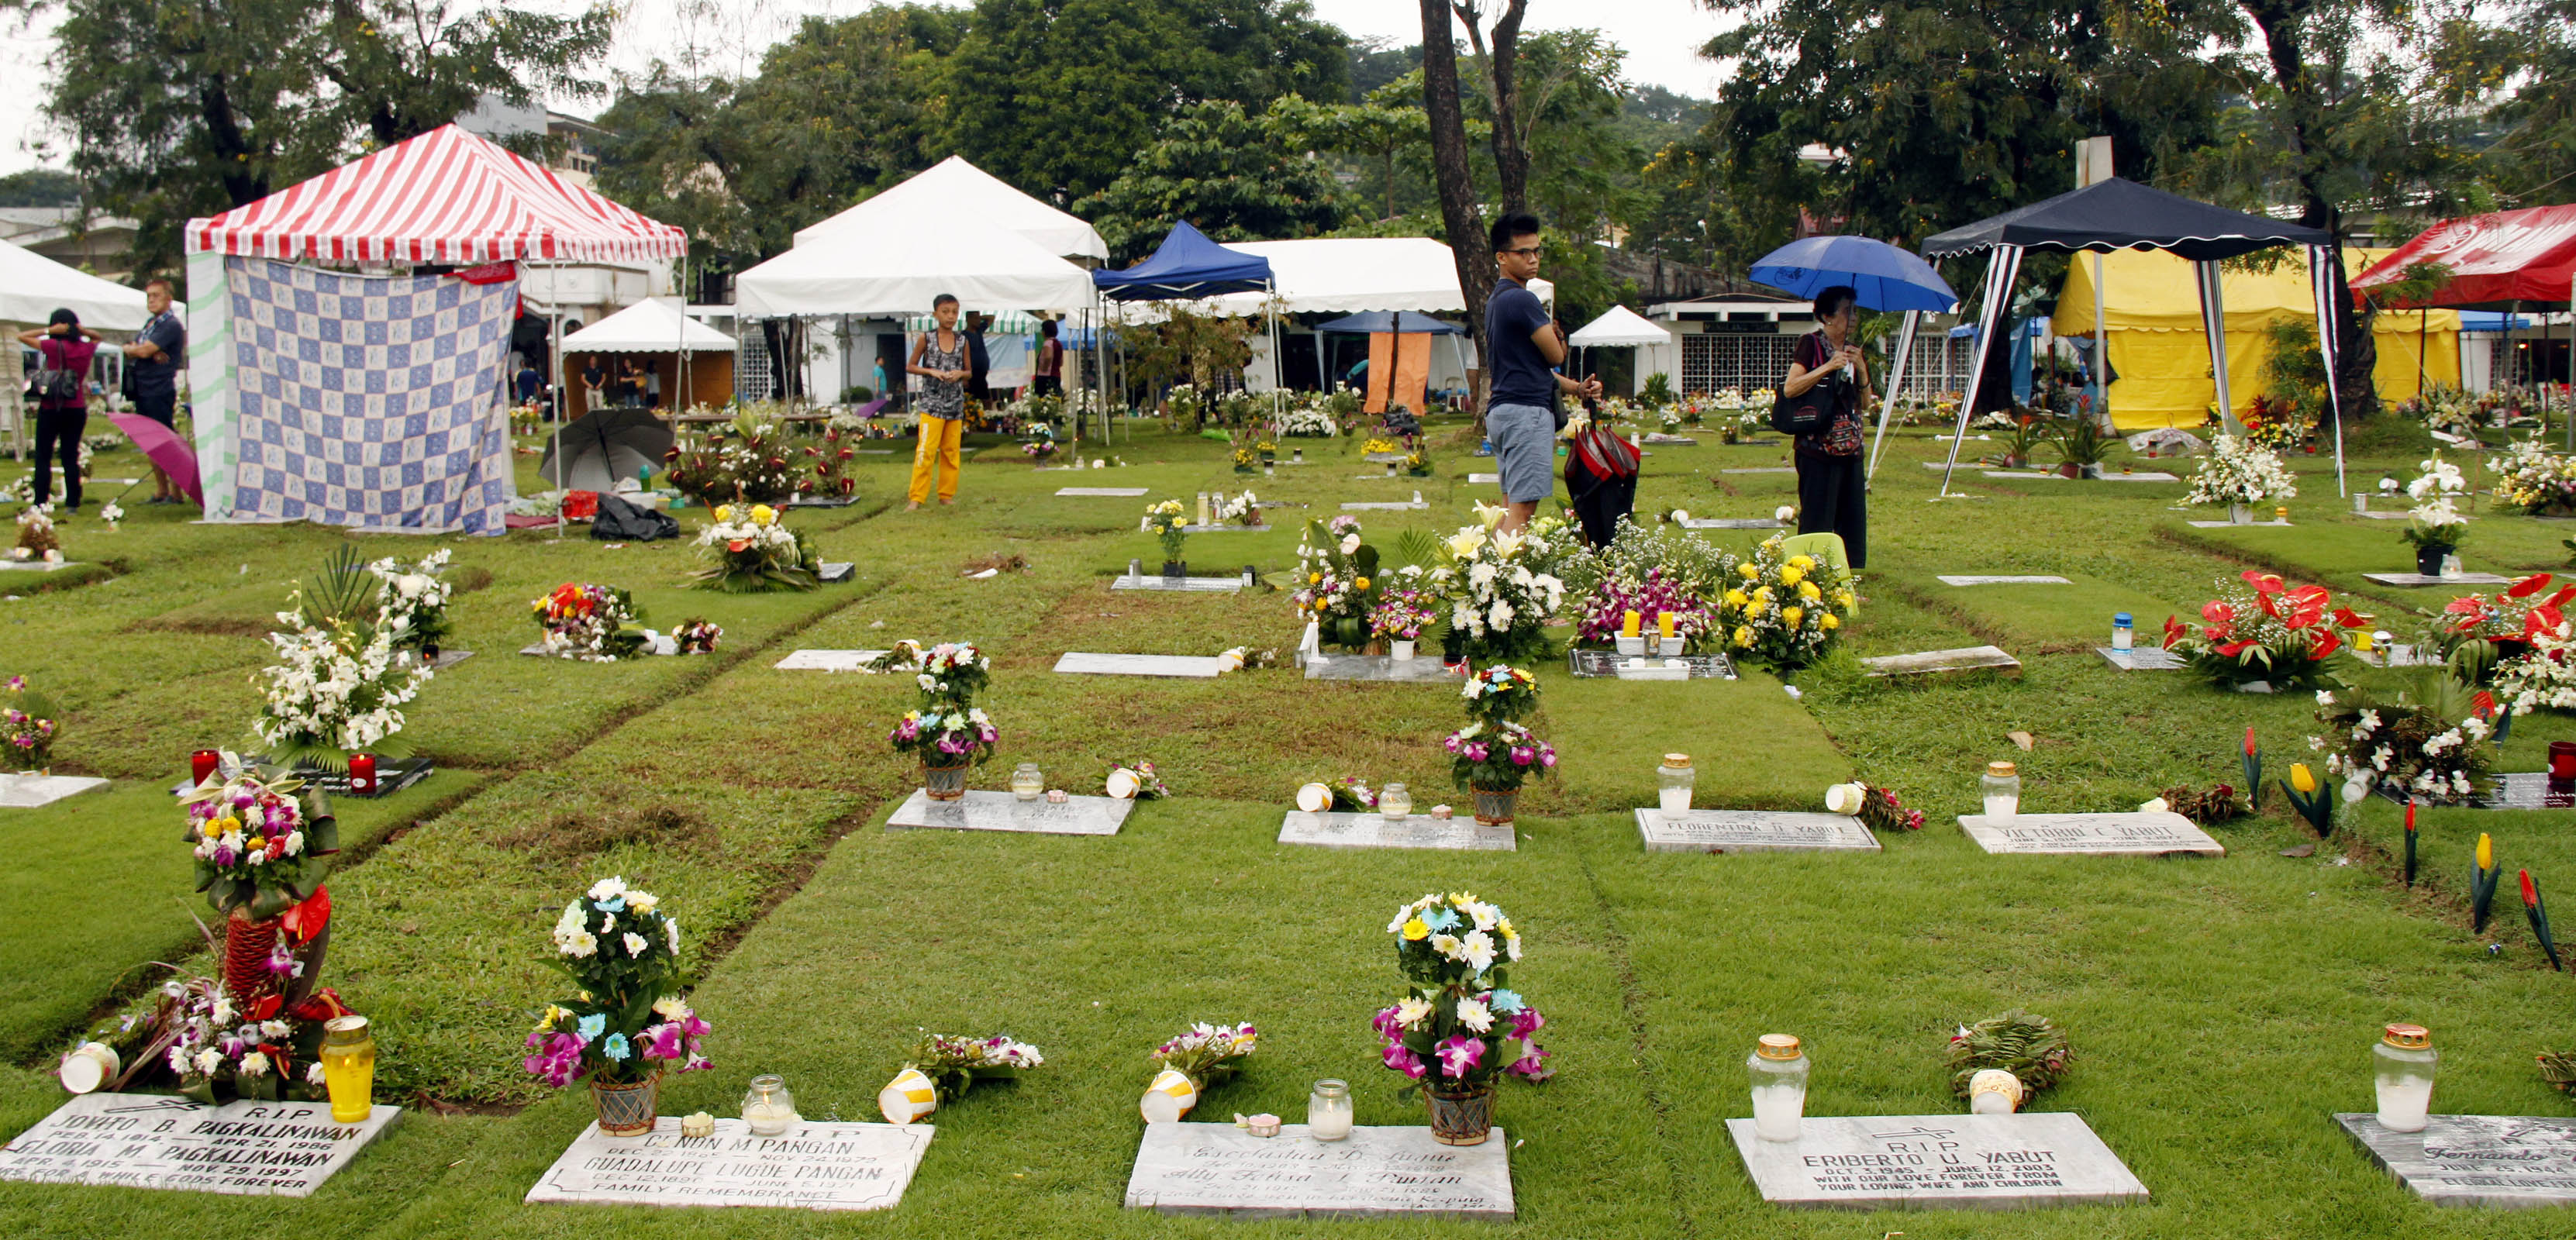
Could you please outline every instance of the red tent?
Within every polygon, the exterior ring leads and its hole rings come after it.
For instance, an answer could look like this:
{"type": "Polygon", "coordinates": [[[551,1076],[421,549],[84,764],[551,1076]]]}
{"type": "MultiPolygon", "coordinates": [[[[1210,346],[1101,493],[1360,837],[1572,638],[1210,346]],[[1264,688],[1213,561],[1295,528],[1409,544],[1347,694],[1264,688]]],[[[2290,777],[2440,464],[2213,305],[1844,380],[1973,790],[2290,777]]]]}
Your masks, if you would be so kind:
{"type": "Polygon", "coordinates": [[[2454,274],[2449,284],[2421,305],[2492,310],[2566,307],[2571,299],[2571,284],[2576,282],[2576,203],[2508,211],[2441,221],[2349,281],[2352,289],[2359,293],[2398,280],[2410,264],[2429,260],[2449,266],[2454,274]]]}

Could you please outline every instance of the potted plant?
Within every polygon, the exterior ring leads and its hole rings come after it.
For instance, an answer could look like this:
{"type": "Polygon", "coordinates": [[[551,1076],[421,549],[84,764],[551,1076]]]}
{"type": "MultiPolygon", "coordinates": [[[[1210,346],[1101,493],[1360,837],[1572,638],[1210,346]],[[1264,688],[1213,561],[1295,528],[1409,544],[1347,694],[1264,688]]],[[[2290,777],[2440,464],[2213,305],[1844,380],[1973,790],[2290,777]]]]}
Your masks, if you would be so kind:
{"type": "Polygon", "coordinates": [[[522,1062],[527,1071],[557,1089],[584,1077],[591,1083],[600,1132],[612,1136],[638,1136],[655,1128],[659,1082],[664,1072],[710,1068],[699,1043],[710,1027],[682,1000],[679,923],[658,909],[658,898],[615,877],[602,880],[567,905],[551,933],[556,953],[547,962],[570,978],[576,994],[564,1003],[550,1004],[526,1042],[533,1052],[522,1062]]]}
{"type": "Polygon", "coordinates": [[[1488,825],[1510,824],[1514,819],[1518,792],[1528,779],[1544,777],[1558,762],[1553,747],[1538,738],[1521,720],[1535,712],[1539,690],[1529,672],[1499,664],[1468,675],[1462,691],[1470,721],[1445,739],[1444,748],[1453,755],[1453,779],[1457,787],[1473,794],[1476,821],[1488,825]]]}
{"type": "Polygon", "coordinates": [[[1145,528],[1156,535],[1160,542],[1164,558],[1162,574],[1168,580],[1187,576],[1186,564],[1182,557],[1190,514],[1179,500],[1165,500],[1150,506],[1146,511],[1145,528]]]}
{"type": "Polygon", "coordinates": [[[918,702],[889,733],[889,741],[897,751],[915,754],[921,762],[924,792],[933,800],[954,800],[963,797],[965,770],[988,759],[998,739],[998,731],[984,711],[972,703],[977,694],[989,681],[989,657],[967,643],[942,643],[919,653],[911,666],[917,670],[918,702]]]}
{"type": "Polygon", "coordinates": [[[1319,641],[1357,652],[1371,640],[1369,620],[1376,596],[1380,557],[1376,548],[1362,540],[1362,524],[1357,517],[1344,513],[1328,521],[1309,521],[1299,548],[1298,588],[1292,596],[1301,620],[1316,623],[1319,641]]]}
{"type": "Polygon", "coordinates": [[[2066,478],[2100,477],[2101,463],[2108,450],[2108,440],[2097,421],[2090,418],[2078,418],[2070,423],[2056,438],[2062,455],[2061,474],[2066,478]]]}
{"type": "Polygon", "coordinates": [[[2012,469],[2024,468],[2029,465],[2033,454],[2047,436],[2036,416],[2024,415],[2014,418],[2011,432],[2004,442],[2000,464],[2003,468],[2012,469]]]}
{"type": "Polygon", "coordinates": [[[2457,466],[2446,461],[2437,453],[2419,464],[2419,475],[2408,483],[2405,491],[2414,504],[2410,511],[2410,523],[2401,536],[2415,547],[2419,574],[2426,576],[2441,576],[2444,560],[2457,549],[2465,534],[2468,518],[2457,509],[2457,498],[2468,491],[2467,482],[2457,466]]]}
{"type": "Polygon", "coordinates": [[[1434,1139],[1445,1145],[1468,1146],[1482,1143],[1491,1133],[1495,1084],[1506,1073],[1537,1083],[1553,1074],[1534,1038],[1546,1020],[1506,985],[1507,968],[1522,957],[1520,936],[1502,910],[1467,893],[1429,894],[1399,909],[1386,928],[1395,937],[1399,970],[1410,984],[1406,996],[1376,1014],[1371,1025],[1383,1038],[1382,1063],[1424,1091],[1434,1139]]]}
{"type": "Polygon", "coordinates": [[[1409,661],[1414,657],[1416,641],[1422,631],[1436,622],[1436,616],[1420,593],[1410,589],[1399,588],[1386,591],[1370,614],[1372,636],[1389,644],[1391,657],[1397,661],[1409,661]]]}
{"type": "Polygon", "coordinates": [[[294,770],[280,766],[246,766],[227,760],[224,780],[209,779],[180,798],[188,814],[187,842],[192,846],[196,887],[226,922],[221,964],[224,991],[243,1007],[280,992],[287,978],[318,975],[322,934],[329,920],[330,902],[324,884],[338,851],[337,823],[322,789],[307,786],[294,770]]]}
{"type": "Polygon", "coordinates": [[[441,547],[408,566],[389,556],[369,563],[366,570],[378,581],[377,598],[381,625],[393,631],[395,647],[416,651],[424,663],[436,664],[443,640],[453,627],[447,611],[454,587],[443,577],[452,553],[441,547]]]}

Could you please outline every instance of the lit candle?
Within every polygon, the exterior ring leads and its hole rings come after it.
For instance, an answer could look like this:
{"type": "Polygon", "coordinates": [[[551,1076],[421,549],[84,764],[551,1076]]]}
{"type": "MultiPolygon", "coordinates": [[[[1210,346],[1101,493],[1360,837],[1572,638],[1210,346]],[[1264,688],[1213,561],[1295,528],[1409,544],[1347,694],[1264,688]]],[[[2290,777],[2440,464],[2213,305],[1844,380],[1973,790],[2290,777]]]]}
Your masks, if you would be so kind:
{"type": "Polygon", "coordinates": [[[1630,609],[1623,612],[1621,635],[1632,638],[1640,636],[1641,616],[1637,610],[1630,609]]]}
{"type": "Polygon", "coordinates": [[[349,756],[349,784],[351,793],[355,795],[372,795],[377,788],[376,758],[372,754],[360,753],[349,756]]]}
{"type": "Polygon", "coordinates": [[[202,749],[193,752],[191,758],[193,785],[203,785],[217,770],[220,763],[220,751],[209,749],[202,749]]]}
{"type": "Polygon", "coordinates": [[[1347,1083],[1336,1078],[1316,1081],[1310,1094],[1308,1121],[1308,1135],[1318,1141],[1340,1141],[1349,1137],[1354,1122],[1354,1108],[1347,1083]]]}

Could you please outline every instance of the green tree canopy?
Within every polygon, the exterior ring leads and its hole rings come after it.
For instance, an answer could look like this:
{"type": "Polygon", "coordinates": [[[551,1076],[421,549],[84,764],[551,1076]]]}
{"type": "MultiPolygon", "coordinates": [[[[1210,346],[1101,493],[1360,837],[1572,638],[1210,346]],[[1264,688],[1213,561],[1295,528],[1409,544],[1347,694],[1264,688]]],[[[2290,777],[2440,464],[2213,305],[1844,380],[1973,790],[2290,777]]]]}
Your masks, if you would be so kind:
{"type": "Polygon", "coordinates": [[[1218,242],[1310,237],[1338,226],[1346,216],[1331,175],[1280,141],[1280,131],[1230,99],[1195,104],[1164,125],[1160,137],[1137,153],[1128,170],[1102,191],[1077,203],[1075,209],[1099,230],[1117,264],[1135,261],[1149,252],[1176,220],[1186,220],[1218,242]]]}

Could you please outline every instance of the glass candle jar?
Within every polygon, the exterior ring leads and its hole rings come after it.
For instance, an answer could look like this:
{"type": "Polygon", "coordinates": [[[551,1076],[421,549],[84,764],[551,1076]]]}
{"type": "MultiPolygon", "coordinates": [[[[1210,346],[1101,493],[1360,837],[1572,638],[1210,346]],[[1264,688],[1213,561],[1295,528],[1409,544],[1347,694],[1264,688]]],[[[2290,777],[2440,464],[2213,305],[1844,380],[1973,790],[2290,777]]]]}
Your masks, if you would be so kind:
{"type": "Polygon", "coordinates": [[[753,1078],[744,1099],[742,1117],[752,1134],[760,1136],[784,1135],[797,1119],[792,1094],[777,1074],[765,1074],[753,1078]]]}
{"type": "Polygon", "coordinates": [[[318,1056],[323,1069],[333,1122],[339,1124],[358,1124],[371,1115],[373,1074],[376,1055],[368,1017],[351,1015],[332,1018],[325,1025],[325,1039],[318,1056]]]}
{"type": "Polygon", "coordinates": [[[2116,651],[2129,651],[2133,649],[2134,641],[2134,623],[2131,613],[2120,612],[2115,614],[2113,621],[2111,648],[2116,651]]]}
{"type": "Polygon", "coordinates": [[[1662,813],[1673,814],[1687,812],[1691,807],[1695,774],[1690,757],[1680,753],[1669,753],[1664,756],[1658,770],[1659,803],[1662,813]]]}
{"type": "Polygon", "coordinates": [[[2374,1047],[2377,1121],[2383,1128],[2397,1132],[2418,1132],[2427,1126],[2438,1053],[2430,1046],[2428,1030],[2415,1024],[2393,1023],[2385,1026],[2382,1040],[2374,1047]]]}
{"type": "Polygon", "coordinates": [[[1010,777],[1010,788],[1016,799],[1023,802],[1039,800],[1045,790],[1045,781],[1040,767],[1035,762],[1021,762],[1016,765],[1010,777]]]}
{"type": "Polygon", "coordinates": [[[1308,1117],[1309,1136],[1318,1141],[1341,1141],[1349,1137],[1354,1121],[1354,1105],[1346,1082],[1336,1079],[1324,1079],[1316,1081],[1310,1094],[1308,1117]]]}
{"type": "Polygon", "coordinates": [[[1389,782],[1380,789],[1377,806],[1379,812],[1386,820],[1399,821],[1410,815],[1412,808],[1412,802],[1409,790],[1402,782],[1389,782]]]}
{"type": "Polygon", "coordinates": [[[377,760],[372,754],[358,753],[350,755],[348,762],[348,789],[353,795],[368,796],[376,793],[377,771],[377,760]]]}
{"type": "Polygon", "coordinates": [[[1783,1034],[1761,1035],[1755,1052],[1747,1061],[1756,1137],[1764,1140],[1785,1142],[1798,1140],[1810,1068],[1797,1036],[1783,1034]]]}
{"type": "Polygon", "coordinates": [[[2017,815],[2022,788],[2015,763],[2007,761],[1990,762],[1981,782],[1984,815],[1989,818],[2010,818],[2017,815]]]}

